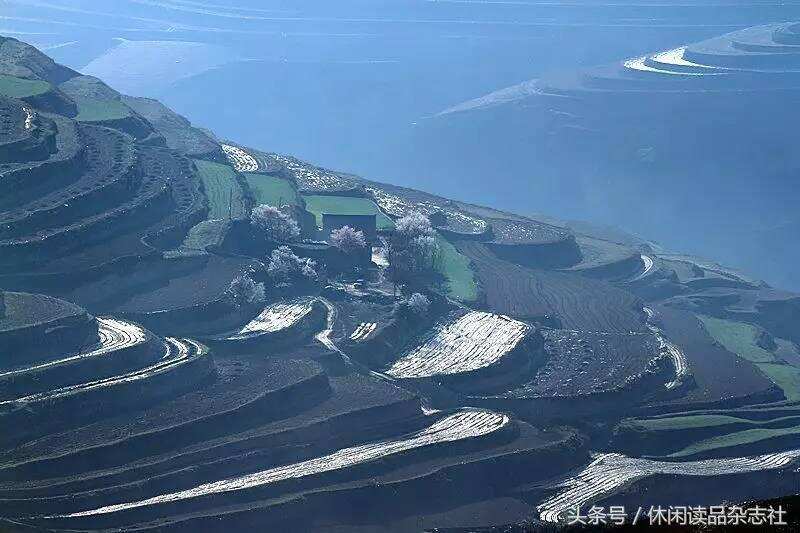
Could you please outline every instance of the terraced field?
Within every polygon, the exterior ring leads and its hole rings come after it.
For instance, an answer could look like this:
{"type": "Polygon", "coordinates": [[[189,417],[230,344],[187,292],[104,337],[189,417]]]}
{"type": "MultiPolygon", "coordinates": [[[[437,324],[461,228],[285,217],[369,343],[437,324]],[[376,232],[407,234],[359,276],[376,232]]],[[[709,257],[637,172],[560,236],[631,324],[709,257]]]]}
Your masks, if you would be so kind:
{"type": "Polygon", "coordinates": [[[503,395],[510,398],[549,397],[572,397],[602,393],[621,389],[637,380],[660,355],[658,342],[653,335],[636,333],[626,335],[560,330],[547,330],[542,332],[544,339],[544,348],[547,358],[530,383],[519,389],[513,390],[503,395]]]}
{"type": "Polygon", "coordinates": [[[436,239],[437,253],[434,265],[436,270],[446,278],[445,288],[450,296],[461,301],[468,302],[475,301],[478,297],[478,286],[468,258],[459,252],[454,245],[437,233],[436,239]]]}
{"type": "Polygon", "coordinates": [[[13,98],[22,98],[44,94],[51,89],[51,85],[45,81],[37,80],[32,80],[5,75],[0,75],[0,95],[7,96],[13,98]]]}
{"type": "Polygon", "coordinates": [[[378,230],[389,230],[393,228],[395,224],[380,209],[373,201],[367,198],[322,195],[304,194],[303,197],[308,211],[315,215],[317,224],[320,229],[323,225],[322,217],[324,213],[340,215],[376,215],[376,222],[378,230]]]}
{"type": "Polygon", "coordinates": [[[257,172],[259,169],[258,161],[251,155],[243,149],[229,144],[221,144],[221,148],[226,155],[230,163],[237,172],[257,172]]]}
{"type": "Polygon", "coordinates": [[[699,320],[689,313],[659,307],[659,323],[665,337],[684,354],[695,385],[684,397],[673,402],[701,405],[725,403],[756,403],[759,398],[763,401],[778,400],[779,389],[760,372],[754,364],[738,358],[718,344],[708,335],[699,320]]]}
{"type": "Polygon", "coordinates": [[[394,217],[402,217],[413,211],[420,212],[429,217],[433,216],[433,223],[439,228],[466,235],[478,235],[483,234],[489,229],[486,221],[464,210],[455,208],[450,201],[440,197],[414,190],[370,182],[366,184],[366,189],[373,197],[382,210],[394,217]]]}
{"type": "Polygon", "coordinates": [[[513,316],[537,318],[548,316],[557,318],[564,329],[625,333],[646,331],[640,300],[631,294],[603,282],[568,273],[533,270],[499,259],[488,251],[484,245],[474,242],[463,241],[456,244],[457,249],[471,261],[486,298],[488,307],[493,311],[513,316]]]}
{"type": "Polygon", "coordinates": [[[130,116],[130,110],[123,102],[116,100],[108,100],[88,98],[80,98],[75,100],[78,107],[78,114],[74,119],[84,122],[97,122],[122,119],[130,116]]]}
{"type": "Polygon", "coordinates": [[[293,157],[284,155],[271,154],[270,158],[290,175],[298,185],[301,190],[307,190],[312,191],[316,190],[331,191],[346,189],[355,185],[355,180],[349,178],[322,168],[311,165],[293,157]]]}
{"type": "Polygon", "coordinates": [[[314,299],[302,298],[293,301],[276,303],[268,306],[256,317],[240,329],[226,336],[226,340],[241,340],[276,332],[289,328],[305,317],[311,312],[314,299]]]}
{"type": "Polygon", "coordinates": [[[778,361],[775,354],[758,345],[759,329],[749,324],[728,320],[719,319],[701,315],[700,319],[708,332],[715,339],[731,352],[753,363],[774,383],[781,388],[787,400],[794,401],[800,400],[800,368],[784,362],[778,361]]]}
{"type": "Polygon", "coordinates": [[[473,311],[462,316],[453,321],[437,325],[425,341],[401,357],[384,372],[391,377],[403,379],[428,377],[474,371],[497,363],[502,357],[511,352],[530,330],[528,325],[505,316],[473,311]]]}
{"type": "Polygon", "coordinates": [[[285,205],[298,205],[299,199],[297,192],[289,182],[281,178],[260,174],[245,173],[244,176],[250,190],[253,194],[256,204],[266,204],[279,207],[285,205]]]}
{"type": "Polygon", "coordinates": [[[247,489],[281,481],[287,479],[293,479],[316,475],[365,463],[425,446],[477,437],[497,430],[508,423],[508,418],[496,413],[476,411],[464,411],[444,418],[421,431],[395,439],[343,449],[326,456],[250,474],[240,477],[218,481],[183,491],[162,495],[136,502],[122,503],[68,515],[77,517],[111,513],[132,508],[166,503],[213,494],[247,489]]]}
{"type": "MultiPolygon", "coordinates": [[[[99,80],[59,66],[26,44],[0,36],[0,428],[0,529],[92,531],[439,530],[454,526],[476,531],[530,519],[534,503],[542,521],[560,521],[574,505],[665,496],[691,485],[688,495],[713,503],[791,491],[800,455],[800,352],[796,327],[800,297],[762,285],[704,260],[658,253],[655,243],[575,223],[567,227],[327,170],[293,158],[220,141],[154,100],[121,95],[99,80]],[[394,287],[381,246],[372,248],[374,265],[338,274],[323,245],[297,243],[317,260],[319,280],[287,286],[275,283],[261,253],[238,256],[241,222],[253,202],[307,207],[321,227],[323,213],[376,215],[381,232],[392,232],[392,218],[417,210],[429,216],[438,233],[435,272],[420,273],[419,286],[394,287]],[[264,286],[268,304],[230,299],[231,280],[246,273],[264,286]],[[403,304],[416,290],[427,295],[427,310],[403,304]],[[727,490],[732,479],[744,480],[738,493],[727,490]]],[[[640,78],[698,69],[707,43],[628,62],[621,67],[640,78]]],[[[582,81],[599,93],[618,81],[598,71],[582,81]]],[[[727,39],[763,48],[764,34],[744,32],[727,39]]],[[[772,37],[800,41],[800,26],[786,25],[772,37]]]]}
{"type": "Polygon", "coordinates": [[[201,160],[194,160],[205,189],[205,193],[209,201],[210,212],[209,217],[213,219],[228,219],[241,218],[246,215],[246,207],[243,193],[237,181],[235,173],[231,167],[217,163],[201,160]]]}
{"type": "Polygon", "coordinates": [[[800,450],[790,450],[785,452],[749,457],[688,462],[661,462],[627,457],[619,454],[600,454],[579,473],[554,484],[553,488],[559,489],[559,493],[536,506],[541,518],[548,522],[556,522],[565,517],[566,512],[574,512],[576,507],[583,506],[638,480],[657,474],[668,474],[674,476],[716,476],[736,473],[757,472],[767,470],[779,471],[797,462],[800,457],[800,450]]]}

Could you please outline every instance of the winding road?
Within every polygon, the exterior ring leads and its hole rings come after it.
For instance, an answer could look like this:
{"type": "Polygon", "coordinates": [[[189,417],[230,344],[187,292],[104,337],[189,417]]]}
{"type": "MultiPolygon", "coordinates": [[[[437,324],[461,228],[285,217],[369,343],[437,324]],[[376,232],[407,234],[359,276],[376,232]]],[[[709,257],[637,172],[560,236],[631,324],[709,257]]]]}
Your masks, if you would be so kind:
{"type": "Polygon", "coordinates": [[[647,326],[652,332],[658,341],[662,353],[666,353],[672,360],[675,368],[675,379],[665,384],[665,388],[670,390],[679,386],[688,372],[688,364],[684,353],[680,348],[666,339],[661,329],[656,325],[652,321],[655,316],[655,312],[651,308],[644,306],[643,310],[647,316],[647,326]]]}

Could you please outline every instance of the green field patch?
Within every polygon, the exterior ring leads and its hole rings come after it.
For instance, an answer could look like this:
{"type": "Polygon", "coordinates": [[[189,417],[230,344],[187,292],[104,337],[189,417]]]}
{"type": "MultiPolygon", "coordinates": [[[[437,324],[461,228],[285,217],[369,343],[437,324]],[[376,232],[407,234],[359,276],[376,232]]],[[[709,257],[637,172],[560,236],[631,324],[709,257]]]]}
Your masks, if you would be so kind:
{"type": "Polygon", "coordinates": [[[769,439],[778,437],[794,435],[800,436],[800,426],[794,426],[783,428],[755,428],[710,438],[695,443],[679,451],[669,455],[668,457],[679,458],[711,451],[718,451],[723,449],[741,445],[752,444],[769,439]]]}
{"type": "Polygon", "coordinates": [[[800,400],[800,368],[794,367],[786,364],[776,363],[763,363],[758,365],[759,369],[771,380],[783,390],[784,394],[789,401],[796,401],[800,400]]]}
{"type": "Polygon", "coordinates": [[[774,425],[789,422],[800,424],[800,415],[789,416],[759,420],[754,420],[726,415],[688,415],[664,418],[650,419],[629,419],[620,423],[620,429],[630,429],[638,431],[676,431],[710,427],[717,427],[735,424],[742,424],[756,427],[774,425]]]}
{"type": "Polygon", "coordinates": [[[123,119],[130,116],[130,109],[123,102],[113,99],[100,99],[84,97],[78,97],[73,99],[78,107],[78,114],[74,119],[84,122],[94,122],[123,119]]]}
{"type": "Polygon", "coordinates": [[[13,98],[21,98],[40,95],[46,93],[51,89],[51,85],[47,82],[39,80],[33,80],[5,75],[0,75],[0,94],[13,98]]]}
{"type": "Polygon", "coordinates": [[[755,326],[745,323],[699,315],[700,319],[711,336],[728,350],[754,363],[772,362],[776,359],[773,354],[756,344],[758,330],[755,326]]]}
{"type": "Polygon", "coordinates": [[[226,165],[202,160],[195,160],[199,175],[204,185],[205,193],[209,203],[209,210],[208,219],[214,219],[243,218],[247,215],[243,191],[237,181],[237,175],[233,168],[226,165]]]}
{"type": "Polygon", "coordinates": [[[365,215],[376,214],[376,224],[378,230],[389,230],[394,228],[394,224],[392,220],[382,212],[379,208],[371,199],[358,197],[331,196],[325,195],[303,195],[306,205],[306,209],[310,212],[315,215],[317,227],[322,228],[323,224],[323,214],[350,215],[365,215]]]}
{"type": "Polygon", "coordinates": [[[264,204],[280,207],[283,205],[297,205],[299,201],[297,193],[291,183],[284,179],[268,175],[251,173],[243,173],[244,176],[253,195],[257,205],[264,204]]]}
{"type": "Polygon", "coordinates": [[[756,344],[758,330],[755,326],[740,322],[699,315],[700,319],[711,336],[728,350],[753,363],[774,383],[783,390],[787,400],[794,401],[800,400],[800,368],[777,362],[774,354],[756,344]]]}
{"type": "Polygon", "coordinates": [[[470,266],[470,260],[456,249],[452,244],[437,233],[436,240],[438,249],[436,260],[434,264],[437,271],[445,277],[448,294],[452,297],[462,301],[473,301],[477,299],[478,291],[474,274],[470,266]]]}

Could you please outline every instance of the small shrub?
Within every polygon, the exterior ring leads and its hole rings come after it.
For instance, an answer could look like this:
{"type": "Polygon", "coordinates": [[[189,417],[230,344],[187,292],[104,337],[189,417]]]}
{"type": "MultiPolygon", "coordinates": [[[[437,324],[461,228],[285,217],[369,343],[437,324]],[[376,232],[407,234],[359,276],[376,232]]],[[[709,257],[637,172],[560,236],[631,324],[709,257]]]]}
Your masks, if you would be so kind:
{"type": "Polygon", "coordinates": [[[430,307],[430,301],[427,296],[417,292],[415,292],[408,298],[407,305],[409,311],[419,317],[423,317],[427,315],[430,307]]]}

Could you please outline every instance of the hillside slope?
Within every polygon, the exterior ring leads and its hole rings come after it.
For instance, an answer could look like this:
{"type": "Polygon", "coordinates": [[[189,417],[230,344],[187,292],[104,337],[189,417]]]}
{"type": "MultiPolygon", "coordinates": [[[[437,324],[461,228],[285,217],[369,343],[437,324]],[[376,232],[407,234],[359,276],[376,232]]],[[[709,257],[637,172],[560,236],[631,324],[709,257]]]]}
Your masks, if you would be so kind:
{"type": "Polygon", "coordinates": [[[693,505],[784,496],[796,490],[800,405],[800,338],[796,332],[800,297],[696,258],[664,254],[647,243],[568,227],[336,172],[287,156],[218,139],[155,101],[119,94],[99,80],[56,65],[37,50],[14,39],[2,39],[0,54],[0,372],[0,521],[9,530],[137,530],[214,531],[236,529],[407,531],[563,520],[572,506],[620,498],[642,506],[702,477],[704,491],[687,494],[693,505]],[[263,203],[298,222],[294,234],[278,237],[260,230],[250,215],[263,203]],[[409,267],[396,252],[411,219],[422,226],[431,251],[409,267]],[[328,244],[334,222],[361,225],[371,246],[351,254],[328,244]]]}

